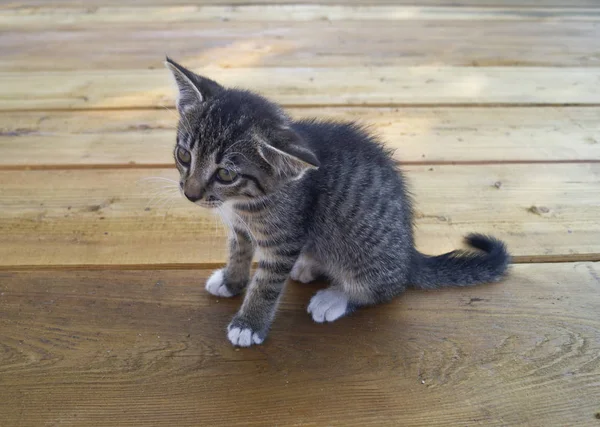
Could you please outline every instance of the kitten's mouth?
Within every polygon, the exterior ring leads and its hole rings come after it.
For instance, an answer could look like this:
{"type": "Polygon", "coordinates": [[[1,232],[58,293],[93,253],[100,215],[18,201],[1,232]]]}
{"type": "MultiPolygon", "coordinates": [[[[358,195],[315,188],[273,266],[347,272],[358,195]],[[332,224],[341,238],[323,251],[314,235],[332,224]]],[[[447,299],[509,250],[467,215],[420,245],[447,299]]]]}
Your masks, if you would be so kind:
{"type": "Polygon", "coordinates": [[[217,208],[223,204],[223,202],[221,201],[214,201],[212,202],[195,202],[198,206],[209,209],[212,209],[217,208]]]}

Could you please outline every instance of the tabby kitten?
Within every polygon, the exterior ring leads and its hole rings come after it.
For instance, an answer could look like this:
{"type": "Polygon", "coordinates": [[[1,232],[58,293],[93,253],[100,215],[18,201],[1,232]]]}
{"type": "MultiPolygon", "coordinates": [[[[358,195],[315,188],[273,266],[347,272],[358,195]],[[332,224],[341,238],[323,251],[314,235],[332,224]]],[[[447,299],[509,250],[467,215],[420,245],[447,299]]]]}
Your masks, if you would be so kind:
{"type": "Polygon", "coordinates": [[[231,297],[246,290],[242,306],[227,328],[227,336],[233,345],[246,346],[263,343],[273,320],[278,302],[288,277],[306,284],[323,275],[331,281],[330,286],[312,297],[307,309],[315,322],[334,321],[360,307],[388,301],[408,288],[429,289],[448,286],[467,286],[501,279],[509,265],[509,256],[503,243],[491,237],[475,234],[466,237],[467,243],[478,251],[454,251],[437,257],[420,254],[414,247],[412,206],[403,177],[390,155],[375,138],[355,124],[311,120],[293,121],[277,104],[249,91],[225,88],[210,79],[197,75],[167,58],[166,65],[171,71],[179,90],[177,103],[180,119],[174,152],[182,192],[191,202],[206,208],[218,208],[231,226],[228,264],[209,278],[205,288],[212,294],[221,297],[231,297]],[[251,264],[255,253],[259,264],[254,276],[250,277],[251,264]]]}

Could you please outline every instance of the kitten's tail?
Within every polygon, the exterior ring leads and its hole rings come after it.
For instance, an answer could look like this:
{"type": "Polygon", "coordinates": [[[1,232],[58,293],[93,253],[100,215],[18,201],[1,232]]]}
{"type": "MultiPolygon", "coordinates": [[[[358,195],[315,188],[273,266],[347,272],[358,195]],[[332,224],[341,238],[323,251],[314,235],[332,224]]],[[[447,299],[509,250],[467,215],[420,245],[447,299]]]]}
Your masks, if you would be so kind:
{"type": "Polygon", "coordinates": [[[482,283],[498,281],[505,275],[510,261],[510,256],[503,242],[493,237],[479,234],[471,234],[464,240],[472,247],[480,251],[473,251],[457,250],[438,256],[427,256],[416,251],[411,268],[410,287],[418,289],[432,289],[451,286],[467,286],[482,283]]]}

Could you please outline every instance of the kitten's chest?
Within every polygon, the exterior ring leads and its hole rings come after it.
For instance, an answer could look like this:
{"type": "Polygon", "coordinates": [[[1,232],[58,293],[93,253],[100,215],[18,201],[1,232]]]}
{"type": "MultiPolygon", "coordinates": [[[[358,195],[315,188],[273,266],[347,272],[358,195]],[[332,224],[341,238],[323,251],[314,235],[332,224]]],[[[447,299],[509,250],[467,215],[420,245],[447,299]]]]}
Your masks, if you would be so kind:
{"type": "Polygon", "coordinates": [[[234,209],[232,204],[226,203],[220,210],[221,216],[226,226],[242,231],[248,232],[254,240],[264,240],[268,238],[269,230],[268,215],[261,213],[247,213],[234,209]]]}

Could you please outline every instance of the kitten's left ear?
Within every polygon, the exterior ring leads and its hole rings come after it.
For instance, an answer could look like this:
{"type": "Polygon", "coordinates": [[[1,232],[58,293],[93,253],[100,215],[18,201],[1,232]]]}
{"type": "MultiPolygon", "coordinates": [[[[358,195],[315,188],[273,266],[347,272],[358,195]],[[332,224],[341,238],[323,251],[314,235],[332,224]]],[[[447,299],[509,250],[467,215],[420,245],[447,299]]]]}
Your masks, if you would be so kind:
{"type": "Polygon", "coordinates": [[[299,179],[306,171],[320,168],[320,163],[315,154],[308,148],[306,143],[296,132],[287,127],[275,130],[267,139],[259,137],[259,143],[258,150],[260,155],[282,176],[289,179],[299,179]]]}
{"type": "Polygon", "coordinates": [[[179,95],[177,101],[177,107],[180,114],[184,114],[185,112],[197,107],[202,103],[214,96],[224,88],[210,79],[198,75],[189,70],[167,57],[164,65],[171,71],[179,90],[179,95]]]}

